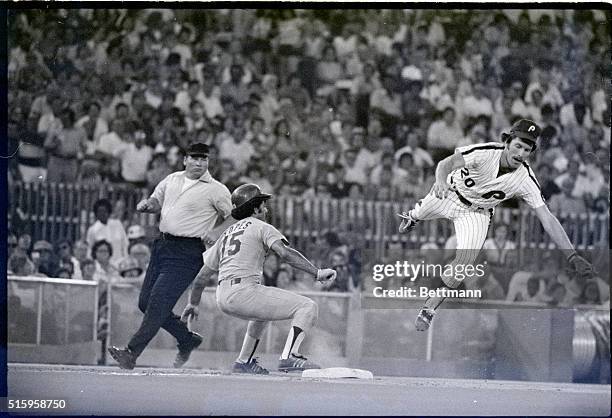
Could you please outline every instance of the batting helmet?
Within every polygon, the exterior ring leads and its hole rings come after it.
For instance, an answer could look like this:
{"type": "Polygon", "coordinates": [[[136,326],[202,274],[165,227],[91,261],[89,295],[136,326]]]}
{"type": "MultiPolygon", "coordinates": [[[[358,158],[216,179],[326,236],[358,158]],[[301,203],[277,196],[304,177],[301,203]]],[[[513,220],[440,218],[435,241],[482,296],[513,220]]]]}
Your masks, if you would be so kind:
{"type": "Polygon", "coordinates": [[[231,196],[231,201],[233,205],[232,216],[237,219],[242,219],[251,215],[254,208],[260,205],[262,201],[270,199],[273,195],[263,193],[258,185],[252,183],[248,183],[242,185],[235,189],[231,196]]]}

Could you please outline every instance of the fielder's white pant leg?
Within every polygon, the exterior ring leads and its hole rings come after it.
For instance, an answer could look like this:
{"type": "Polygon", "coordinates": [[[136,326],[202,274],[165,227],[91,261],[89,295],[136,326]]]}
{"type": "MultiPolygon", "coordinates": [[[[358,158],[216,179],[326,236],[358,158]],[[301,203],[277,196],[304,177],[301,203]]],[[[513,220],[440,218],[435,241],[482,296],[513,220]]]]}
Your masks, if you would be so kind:
{"type": "MultiPolygon", "coordinates": [[[[464,209],[453,219],[457,238],[457,251],[454,259],[451,263],[454,272],[457,265],[466,265],[473,264],[476,260],[486,238],[491,218],[489,211],[485,210],[472,210],[464,209]]],[[[450,274],[447,275],[443,274],[442,279],[445,284],[451,288],[457,288],[465,278],[458,278],[450,274]]]]}
{"type": "Polygon", "coordinates": [[[435,219],[443,218],[452,219],[452,216],[456,213],[459,208],[457,200],[453,198],[454,194],[452,192],[444,199],[440,199],[436,197],[431,193],[427,194],[425,197],[418,201],[414,208],[409,211],[409,215],[416,221],[435,219]]]}

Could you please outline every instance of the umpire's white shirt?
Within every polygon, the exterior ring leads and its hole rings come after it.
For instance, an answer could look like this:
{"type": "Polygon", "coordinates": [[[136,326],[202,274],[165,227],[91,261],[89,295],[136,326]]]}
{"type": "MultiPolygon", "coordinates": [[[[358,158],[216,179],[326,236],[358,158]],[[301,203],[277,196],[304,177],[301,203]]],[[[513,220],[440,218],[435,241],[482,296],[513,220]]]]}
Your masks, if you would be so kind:
{"type": "Polygon", "coordinates": [[[158,184],[151,196],[157,199],[161,205],[161,218],[159,228],[160,232],[167,233],[177,236],[188,237],[201,237],[215,226],[219,215],[225,218],[230,215],[232,208],[230,193],[226,186],[213,178],[208,171],[200,177],[197,181],[183,189],[186,177],[184,170],[170,174],[158,184]]]}
{"type": "Polygon", "coordinates": [[[465,167],[454,171],[450,175],[452,184],[459,193],[477,207],[488,208],[494,208],[504,200],[514,197],[521,197],[530,207],[535,208],[545,205],[541,192],[540,187],[529,165],[525,162],[517,169],[498,177],[501,156],[505,145],[496,141],[487,143],[460,147],[456,150],[461,153],[465,161],[465,167]]]}

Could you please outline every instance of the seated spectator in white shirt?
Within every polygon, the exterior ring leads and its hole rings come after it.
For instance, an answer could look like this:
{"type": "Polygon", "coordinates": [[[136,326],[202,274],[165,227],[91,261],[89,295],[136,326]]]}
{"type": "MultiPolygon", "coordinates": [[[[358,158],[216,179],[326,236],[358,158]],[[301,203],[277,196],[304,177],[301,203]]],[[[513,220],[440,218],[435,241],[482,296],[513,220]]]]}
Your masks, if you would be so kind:
{"type": "Polygon", "coordinates": [[[493,113],[493,105],[490,99],[485,96],[485,91],[484,86],[480,83],[475,83],[474,85],[472,94],[464,98],[462,102],[462,113],[464,117],[477,117],[480,115],[484,115],[491,116],[493,113]]]}
{"type": "Polygon", "coordinates": [[[543,123],[542,122],[541,108],[543,104],[542,99],[542,92],[538,89],[534,89],[531,94],[532,98],[531,102],[527,106],[527,110],[528,118],[539,124],[543,123]]]}
{"type": "Polygon", "coordinates": [[[522,98],[523,86],[520,81],[514,81],[508,91],[508,95],[512,98],[511,115],[518,116],[526,118],[528,117],[528,112],[527,107],[525,103],[522,98]]]}
{"type": "Polygon", "coordinates": [[[368,179],[364,166],[357,165],[357,158],[358,150],[354,148],[350,148],[345,151],[343,155],[343,164],[345,168],[345,178],[346,182],[356,184],[363,186],[367,183],[368,179]]]}
{"type": "Polygon", "coordinates": [[[530,84],[527,88],[524,96],[526,105],[532,103],[532,91],[536,89],[540,90],[543,94],[542,103],[548,103],[557,109],[565,103],[561,94],[557,87],[552,83],[550,70],[543,70],[539,72],[539,81],[536,81],[530,84]]]}
{"type": "Polygon", "coordinates": [[[393,177],[397,177],[400,173],[395,166],[395,161],[394,157],[392,153],[386,153],[382,155],[380,163],[373,168],[370,174],[370,183],[377,186],[388,185],[381,182],[381,173],[385,170],[390,170],[393,176],[393,177]]]}
{"type": "Polygon", "coordinates": [[[206,118],[204,114],[204,107],[202,103],[198,101],[192,101],[190,105],[190,109],[185,118],[185,122],[188,132],[199,131],[203,129],[212,130],[212,128],[209,122],[206,118]]]}
{"type": "Polygon", "coordinates": [[[146,186],[146,180],[149,164],[153,156],[153,149],[145,144],[146,140],[146,135],[143,130],[139,129],[133,133],[133,141],[130,141],[131,135],[127,134],[126,138],[128,141],[123,147],[116,150],[115,157],[120,159],[121,163],[121,175],[125,181],[141,188],[146,186]]]}
{"type": "Polygon", "coordinates": [[[352,33],[352,29],[350,24],[346,23],[342,28],[341,34],[333,38],[333,45],[335,49],[337,57],[342,60],[354,52],[355,52],[357,43],[357,39],[356,35],[352,33]]]}
{"type": "Polygon", "coordinates": [[[117,150],[125,147],[126,143],[123,139],[126,133],[126,129],[125,122],[118,119],[116,119],[111,122],[111,129],[108,133],[101,135],[95,145],[95,157],[102,159],[107,159],[114,156],[117,150]]]}
{"type": "Polygon", "coordinates": [[[199,101],[203,103],[205,112],[207,118],[212,119],[216,117],[220,117],[224,115],[224,109],[221,102],[221,89],[215,84],[214,73],[209,75],[205,75],[201,91],[198,96],[199,101]]]}
{"type": "Polygon", "coordinates": [[[107,121],[100,116],[100,111],[101,109],[99,103],[95,102],[91,102],[87,108],[88,113],[77,121],[75,125],[84,129],[87,135],[87,145],[85,155],[93,155],[95,152],[95,144],[98,139],[109,131],[109,127],[107,121]]]}
{"type": "Polygon", "coordinates": [[[186,115],[190,113],[192,103],[198,100],[198,96],[200,92],[200,83],[196,80],[190,80],[188,84],[187,90],[182,90],[177,93],[174,102],[174,106],[178,108],[186,115]]]}
{"type": "Polygon", "coordinates": [[[420,138],[419,136],[420,130],[413,129],[406,132],[406,145],[396,151],[395,156],[396,161],[399,161],[400,157],[405,153],[411,154],[414,164],[421,168],[430,168],[435,165],[434,161],[430,153],[426,150],[420,147],[420,138]]]}
{"type": "Polygon", "coordinates": [[[370,97],[370,109],[380,112],[384,115],[389,115],[396,118],[400,118],[402,114],[402,99],[397,88],[397,83],[393,76],[386,75],[383,79],[383,88],[379,88],[373,91],[370,97]]]}
{"type": "Polygon", "coordinates": [[[127,236],[124,228],[120,220],[114,219],[108,219],[112,210],[112,204],[106,199],[100,199],[95,202],[93,209],[96,217],[96,222],[88,228],[86,235],[86,241],[91,250],[96,242],[103,240],[109,242],[112,248],[111,262],[116,265],[121,259],[127,256],[128,244],[127,236]]]}
{"type": "Polygon", "coordinates": [[[224,139],[219,145],[219,159],[230,159],[234,162],[236,170],[240,173],[244,173],[250,160],[254,154],[255,151],[252,144],[244,140],[246,133],[244,128],[241,124],[234,127],[232,136],[224,139]]]}
{"type": "Polygon", "coordinates": [[[581,93],[577,93],[571,101],[563,106],[560,111],[559,118],[560,122],[564,129],[573,126],[577,126],[582,127],[587,130],[593,126],[590,110],[586,104],[584,98],[581,93]]]}
{"type": "Polygon", "coordinates": [[[454,108],[448,106],[444,111],[441,119],[434,122],[430,125],[427,134],[427,150],[433,154],[436,161],[439,157],[443,157],[452,154],[457,146],[460,139],[464,137],[464,135],[455,117],[456,114],[454,108]]]}

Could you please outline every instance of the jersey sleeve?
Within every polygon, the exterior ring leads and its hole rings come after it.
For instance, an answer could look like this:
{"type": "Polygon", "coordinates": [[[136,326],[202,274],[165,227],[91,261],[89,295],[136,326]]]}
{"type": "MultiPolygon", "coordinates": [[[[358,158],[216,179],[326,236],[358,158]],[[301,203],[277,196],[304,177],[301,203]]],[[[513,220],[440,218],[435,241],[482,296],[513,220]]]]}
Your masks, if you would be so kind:
{"type": "Polygon", "coordinates": [[[481,163],[482,159],[485,154],[484,150],[480,149],[477,145],[469,145],[456,148],[456,152],[460,153],[463,157],[465,161],[465,166],[469,169],[478,167],[481,163]]]}
{"type": "Polygon", "coordinates": [[[519,189],[517,194],[532,208],[535,209],[545,205],[545,202],[540,186],[530,168],[526,167],[528,178],[519,185],[519,189]]]}
{"type": "Polygon", "coordinates": [[[262,222],[261,233],[261,237],[266,249],[270,249],[271,247],[276,241],[281,240],[288,245],[288,242],[284,235],[277,230],[276,228],[271,225],[262,222]]]}
{"type": "Polygon", "coordinates": [[[149,197],[156,198],[161,206],[163,206],[166,188],[170,178],[173,174],[170,174],[170,175],[164,178],[155,188],[151,196],[149,197]]]}
{"type": "Polygon", "coordinates": [[[203,253],[203,261],[206,266],[212,270],[217,271],[219,270],[220,254],[221,247],[220,244],[221,240],[219,239],[215,244],[203,253]]]}

